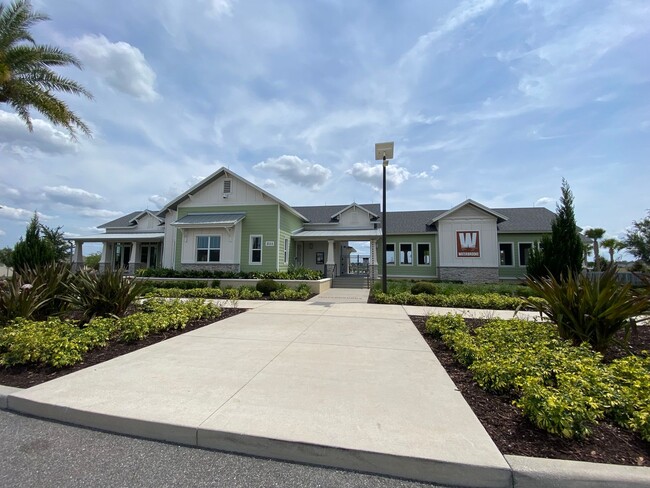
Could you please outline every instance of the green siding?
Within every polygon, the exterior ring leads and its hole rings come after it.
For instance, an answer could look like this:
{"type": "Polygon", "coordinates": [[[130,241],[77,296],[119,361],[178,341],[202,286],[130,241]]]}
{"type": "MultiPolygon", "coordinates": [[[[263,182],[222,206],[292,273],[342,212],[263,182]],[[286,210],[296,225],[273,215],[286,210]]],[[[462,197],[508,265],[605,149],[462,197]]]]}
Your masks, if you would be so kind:
{"type": "MultiPolygon", "coordinates": [[[[245,212],[246,216],[242,222],[241,247],[240,269],[244,272],[257,271],[265,272],[278,270],[278,248],[281,244],[278,240],[278,205],[244,205],[240,206],[226,206],[178,208],[178,220],[190,213],[231,212],[245,212]],[[250,235],[262,235],[262,265],[249,265],[250,235]],[[265,246],[266,241],[274,241],[274,246],[270,247],[265,246]]],[[[180,270],[182,237],[180,229],[177,233],[176,258],[176,268],[180,270]]]]}
{"type": "Polygon", "coordinates": [[[513,243],[513,266],[499,266],[499,277],[503,279],[521,279],[525,277],[526,273],[526,266],[519,266],[519,243],[531,243],[540,242],[543,234],[498,234],[498,240],[499,244],[504,243],[513,243]]]}
{"type": "MultiPolygon", "coordinates": [[[[438,250],[438,238],[437,234],[419,234],[415,235],[387,235],[387,244],[395,244],[395,265],[387,264],[387,273],[388,277],[398,278],[402,277],[407,278],[412,277],[433,278],[437,278],[438,250]],[[400,264],[399,253],[399,243],[406,244],[412,244],[413,256],[413,265],[404,265],[400,264]],[[430,243],[430,259],[431,263],[428,265],[418,265],[417,243],[430,243]]],[[[382,269],[382,240],[380,238],[377,245],[378,255],[379,272],[381,275],[382,269]]]]}
{"type": "Polygon", "coordinates": [[[296,250],[296,244],[291,237],[293,232],[303,227],[303,221],[285,208],[280,207],[280,215],[278,255],[279,271],[286,271],[295,262],[296,250]],[[284,263],[284,238],[289,239],[289,249],[288,264],[284,263]]]}

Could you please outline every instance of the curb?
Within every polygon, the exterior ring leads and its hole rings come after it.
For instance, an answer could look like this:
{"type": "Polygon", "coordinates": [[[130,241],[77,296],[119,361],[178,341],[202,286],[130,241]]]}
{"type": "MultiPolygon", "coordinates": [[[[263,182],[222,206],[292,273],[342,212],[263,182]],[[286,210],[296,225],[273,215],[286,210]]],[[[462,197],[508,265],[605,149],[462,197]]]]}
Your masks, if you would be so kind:
{"type": "Polygon", "coordinates": [[[15,392],[22,391],[22,389],[18,388],[0,385],[0,409],[4,410],[8,410],[8,396],[15,392]]]}
{"type": "Polygon", "coordinates": [[[514,488],[579,488],[592,487],[647,488],[650,484],[650,468],[596,463],[509,455],[503,455],[512,469],[514,484],[514,488]]]}

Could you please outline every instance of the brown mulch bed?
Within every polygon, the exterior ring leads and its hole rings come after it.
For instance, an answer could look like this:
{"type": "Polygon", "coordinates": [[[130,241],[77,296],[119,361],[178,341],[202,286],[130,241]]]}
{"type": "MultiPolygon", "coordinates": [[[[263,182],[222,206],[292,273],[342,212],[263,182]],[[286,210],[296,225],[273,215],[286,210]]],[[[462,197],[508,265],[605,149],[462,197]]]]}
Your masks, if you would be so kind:
{"type": "MultiPolygon", "coordinates": [[[[442,341],[426,333],[425,328],[426,317],[412,315],[411,319],[487,431],[503,454],[604,463],[637,466],[650,466],[650,443],[644,441],[636,434],[621,428],[607,421],[602,421],[593,429],[593,433],[584,440],[568,439],[553,435],[536,427],[522,415],[512,404],[515,397],[511,395],[495,395],[482,390],[474,381],[470,372],[455,360],[451,351],[442,341]]],[[[632,337],[630,344],[633,351],[650,350],[650,326],[638,327],[638,334],[632,337]]],[[[470,327],[480,325],[479,321],[470,323],[470,327]]],[[[624,352],[617,350],[613,356],[617,356],[624,352]]]]}
{"type": "Polygon", "coordinates": [[[244,312],[245,309],[224,308],[219,318],[197,320],[189,322],[184,329],[170,330],[150,335],[142,340],[128,343],[120,342],[116,340],[112,341],[105,347],[92,350],[87,352],[83,362],[64,368],[59,369],[47,366],[40,366],[28,365],[0,368],[0,385],[23,388],[27,388],[71,373],[100,363],[156,343],[197,329],[210,324],[244,312]]]}

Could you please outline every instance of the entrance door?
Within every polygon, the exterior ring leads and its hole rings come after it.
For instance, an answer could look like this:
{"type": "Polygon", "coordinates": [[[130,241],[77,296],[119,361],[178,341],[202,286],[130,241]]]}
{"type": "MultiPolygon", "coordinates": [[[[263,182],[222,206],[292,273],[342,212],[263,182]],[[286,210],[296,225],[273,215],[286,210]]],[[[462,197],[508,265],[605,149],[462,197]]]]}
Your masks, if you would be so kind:
{"type": "Polygon", "coordinates": [[[141,251],[140,262],[147,268],[152,268],[157,266],[158,256],[158,248],[157,244],[143,244],[141,247],[141,251]]]}
{"type": "Polygon", "coordinates": [[[121,268],[128,269],[130,259],[131,249],[131,244],[115,243],[114,260],[114,268],[117,269],[121,268]]]}

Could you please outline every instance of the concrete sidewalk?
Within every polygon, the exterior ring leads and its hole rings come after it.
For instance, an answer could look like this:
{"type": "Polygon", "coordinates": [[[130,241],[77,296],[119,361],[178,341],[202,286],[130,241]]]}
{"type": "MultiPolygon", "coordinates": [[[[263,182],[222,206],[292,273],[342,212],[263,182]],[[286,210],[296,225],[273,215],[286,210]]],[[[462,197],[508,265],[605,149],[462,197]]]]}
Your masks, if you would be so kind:
{"type": "Polygon", "coordinates": [[[0,389],[0,398],[9,410],[109,431],[221,450],[407,478],[454,486],[489,487],[599,486],[649,487],[650,469],[613,466],[502,455],[407,316],[460,311],[467,317],[512,317],[512,312],[441,309],[364,303],[363,290],[334,291],[307,302],[237,302],[250,311],[26,390],[0,389]]]}
{"type": "Polygon", "coordinates": [[[353,303],[266,302],[258,308],[112,360],[8,396],[8,408],[23,413],[106,430],[191,445],[396,476],[458,486],[511,487],[511,469],[467,404],[400,306],[353,303]]]}

